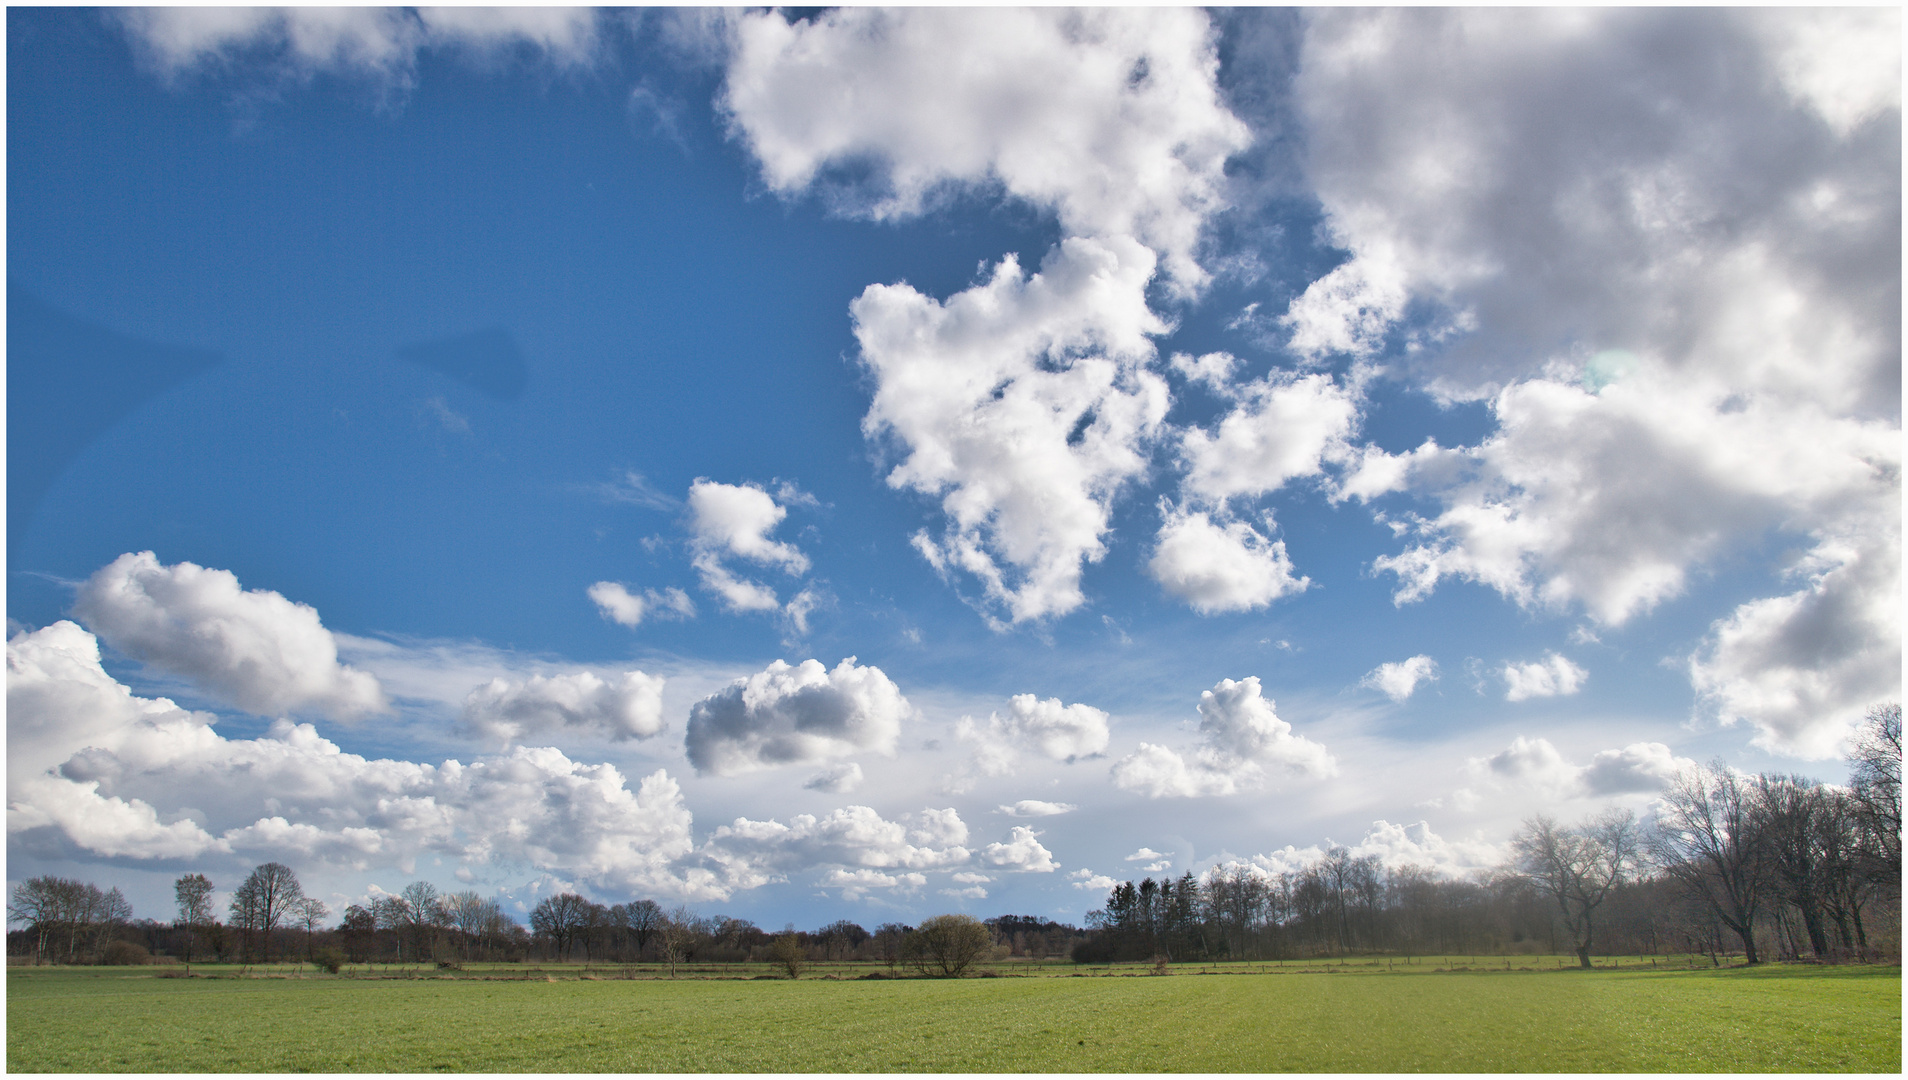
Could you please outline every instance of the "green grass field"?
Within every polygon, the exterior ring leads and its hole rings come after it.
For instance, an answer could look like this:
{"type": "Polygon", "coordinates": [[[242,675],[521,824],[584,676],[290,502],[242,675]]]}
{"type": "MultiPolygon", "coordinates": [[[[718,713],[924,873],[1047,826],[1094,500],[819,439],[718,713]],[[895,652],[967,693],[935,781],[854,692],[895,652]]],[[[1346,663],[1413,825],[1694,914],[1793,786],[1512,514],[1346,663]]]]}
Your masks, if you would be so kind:
{"type": "Polygon", "coordinates": [[[480,967],[444,978],[274,976],[195,967],[211,977],[158,978],[154,968],[9,968],[7,983],[7,1067],[13,1071],[662,1071],[1304,1071],[1830,1071],[1899,1072],[1901,1065],[1901,984],[1899,968],[1770,966],[1753,969],[1652,969],[1646,961],[1590,971],[1558,970],[1555,959],[1524,957],[1492,970],[1490,958],[1220,967],[1189,965],[1157,978],[1136,969],[1049,967],[1043,977],[942,980],[686,978],[616,978],[626,969],[480,967]]]}

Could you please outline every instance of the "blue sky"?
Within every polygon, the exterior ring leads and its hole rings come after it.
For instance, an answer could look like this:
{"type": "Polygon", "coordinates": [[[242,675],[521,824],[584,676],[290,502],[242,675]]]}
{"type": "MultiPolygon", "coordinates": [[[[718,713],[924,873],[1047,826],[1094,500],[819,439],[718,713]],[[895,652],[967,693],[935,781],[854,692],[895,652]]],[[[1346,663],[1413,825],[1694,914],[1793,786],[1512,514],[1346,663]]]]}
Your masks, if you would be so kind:
{"type": "Polygon", "coordinates": [[[255,862],[287,861],[333,909],[420,877],[525,903],[568,886],[610,903],[643,895],[775,924],[1014,912],[1078,919],[1115,879],[1240,864],[1275,873],[1329,842],[1455,874],[1492,864],[1523,817],[1648,807],[1663,778],[1696,760],[1839,777],[1838,742],[1870,704],[1900,698],[1900,56],[1897,12],[835,11],[798,19],[771,11],[8,11],[8,878],[53,872],[123,885],[141,915],[165,915],[173,876],[199,870],[227,889],[255,862]]]}

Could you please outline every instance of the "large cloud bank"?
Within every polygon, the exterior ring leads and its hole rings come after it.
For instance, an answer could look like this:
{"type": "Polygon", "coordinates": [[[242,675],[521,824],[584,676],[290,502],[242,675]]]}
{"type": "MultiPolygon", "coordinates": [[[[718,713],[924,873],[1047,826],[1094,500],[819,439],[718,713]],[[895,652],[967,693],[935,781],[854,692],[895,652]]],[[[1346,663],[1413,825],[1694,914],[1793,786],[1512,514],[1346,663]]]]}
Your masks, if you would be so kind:
{"type": "Polygon", "coordinates": [[[1489,401],[1499,429],[1476,446],[1371,456],[1345,483],[1347,494],[1406,489],[1432,500],[1434,513],[1406,518],[1411,544],[1377,565],[1398,575],[1401,602],[1425,596],[1446,576],[1477,581],[1530,608],[1581,607],[1602,624],[1619,625],[1684,592],[1690,571],[1778,530],[1807,539],[1795,592],[1746,603],[1719,622],[1690,665],[1692,682],[1718,716],[1753,723],[1764,746],[1804,755],[1826,755],[1867,703],[1899,693],[1900,549],[1900,79],[1899,12],[1629,10],[1341,10],[1310,15],[1296,92],[1308,133],[1307,166],[1336,242],[1353,256],[1293,302],[1286,320],[1300,354],[1374,356],[1401,339],[1408,345],[1403,370],[1446,396],[1489,401]]]}
{"type": "Polygon", "coordinates": [[[337,644],[314,609],[267,590],[243,590],[234,574],[185,562],[164,567],[152,552],[123,554],[80,586],[73,612],[109,645],[143,662],[186,679],[224,701],[261,716],[311,710],[344,720],[387,710],[388,703],[375,677],[337,662],[337,644]]]}
{"type": "Polygon", "coordinates": [[[393,867],[411,874],[420,858],[433,854],[480,870],[491,865],[552,873],[610,890],[699,898],[728,895],[710,871],[676,867],[692,852],[691,817],[675,781],[660,769],[631,787],[616,766],[575,762],[556,749],[520,747],[504,755],[434,765],[346,754],[308,725],[279,720],[263,738],[243,740],[220,737],[209,714],[185,711],[167,700],[138,698],[102,670],[96,638],[71,622],[17,635],[8,645],[8,829],[10,838],[44,850],[80,851],[95,857],[140,860],[271,858],[352,868],[393,867]]]}

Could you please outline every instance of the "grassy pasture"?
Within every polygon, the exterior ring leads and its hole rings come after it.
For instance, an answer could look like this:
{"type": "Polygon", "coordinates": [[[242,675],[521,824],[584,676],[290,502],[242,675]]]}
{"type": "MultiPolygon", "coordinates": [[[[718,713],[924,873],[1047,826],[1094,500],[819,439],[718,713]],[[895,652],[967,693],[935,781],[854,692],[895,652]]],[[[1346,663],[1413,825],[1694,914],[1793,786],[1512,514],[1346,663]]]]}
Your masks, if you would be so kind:
{"type": "Polygon", "coordinates": [[[1180,968],[1165,978],[1122,969],[1049,967],[1047,977],[952,980],[617,978],[625,969],[478,967],[446,977],[259,977],[157,978],[155,968],[8,969],[7,1064],[10,1071],[1002,1071],[1900,1071],[1901,987],[1899,968],[1770,966],[1755,969],[1651,968],[1647,961],[1587,972],[1557,968],[1554,958],[1499,958],[1425,960],[1180,968]]]}

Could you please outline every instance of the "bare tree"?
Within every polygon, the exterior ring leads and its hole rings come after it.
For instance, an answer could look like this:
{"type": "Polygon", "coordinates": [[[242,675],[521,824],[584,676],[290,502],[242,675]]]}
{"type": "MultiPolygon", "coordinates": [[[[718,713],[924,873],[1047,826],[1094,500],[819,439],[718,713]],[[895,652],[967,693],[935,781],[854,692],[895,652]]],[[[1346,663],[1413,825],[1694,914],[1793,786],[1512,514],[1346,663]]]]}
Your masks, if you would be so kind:
{"type": "Polygon", "coordinates": [[[664,960],[669,966],[671,979],[675,977],[677,966],[689,957],[695,951],[701,931],[700,920],[686,906],[678,906],[660,918],[654,933],[664,960]]]}
{"type": "Polygon", "coordinates": [[[594,916],[592,908],[597,907],[575,893],[564,893],[545,898],[531,913],[530,924],[533,933],[552,938],[559,961],[572,949],[577,936],[587,930],[594,916]]]}
{"type": "Polygon", "coordinates": [[[639,958],[646,945],[656,932],[663,917],[662,909],[653,900],[643,899],[629,904],[625,907],[623,926],[634,940],[639,958]]]}
{"type": "Polygon", "coordinates": [[[404,929],[412,939],[412,949],[415,960],[421,961],[431,959],[437,930],[444,920],[440,897],[434,885],[427,881],[419,880],[407,885],[399,895],[403,902],[402,913],[404,929]]]}
{"type": "Polygon", "coordinates": [[[1747,964],[1759,963],[1754,933],[1756,921],[1767,892],[1767,847],[1762,838],[1753,790],[1719,761],[1707,768],[1697,767],[1678,774],[1666,788],[1649,847],[1654,863],[1681,887],[1686,896],[1741,939],[1747,964]]]}
{"type": "Polygon", "coordinates": [[[1761,828],[1769,850],[1769,861],[1781,895],[1799,914],[1812,952],[1817,956],[1828,955],[1829,946],[1823,923],[1823,901],[1831,874],[1831,858],[1824,841],[1829,825],[1826,791],[1816,782],[1805,777],[1765,774],[1757,778],[1756,795],[1761,828]]]}
{"type": "Polygon", "coordinates": [[[1518,870],[1533,887],[1556,901],[1561,919],[1582,967],[1591,968],[1590,951],[1593,943],[1595,911],[1636,863],[1636,828],[1633,813],[1612,810],[1572,827],[1562,827],[1545,815],[1529,819],[1511,841],[1518,870]]]}
{"type": "Polygon", "coordinates": [[[212,884],[203,874],[192,874],[183,876],[175,881],[175,893],[179,915],[179,923],[186,931],[184,960],[187,973],[191,962],[196,928],[212,921],[211,900],[212,884]]]}
{"type": "Polygon", "coordinates": [[[313,954],[313,936],[316,928],[330,913],[326,905],[314,897],[303,897],[293,905],[291,913],[295,920],[304,926],[307,936],[307,962],[312,962],[313,954]]]}
{"type": "Polygon", "coordinates": [[[1856,738],[1850,758],[1852,791],[1860,837],[1861,854],[1867,876],[1889,894],[1898,896],[1902,877],[1901,845],[1902,833],[1901,806],[1901,705],[1897,703],[1871,708],[1856,738]]]}
{"type": "Polygon", "coordinates": [[[269,963],[270,940],[273,932],[292,913],[294,904],[303,899],[303,891],[293,871],[282,863],[272,862],[257,867],[241,885],[231,905],[234,923],[262,935],[265,962],[269,963]]]}

